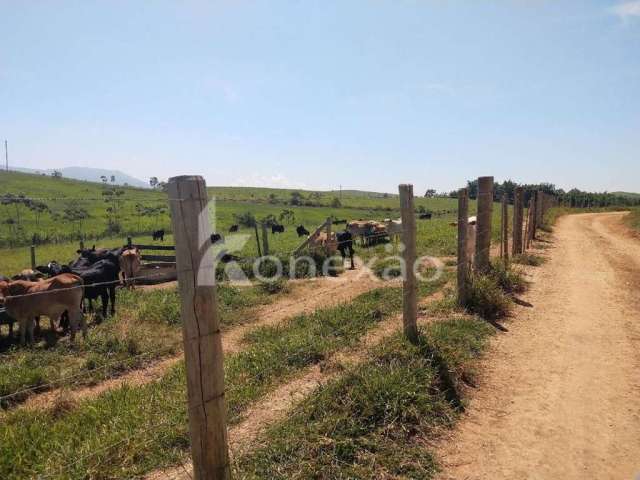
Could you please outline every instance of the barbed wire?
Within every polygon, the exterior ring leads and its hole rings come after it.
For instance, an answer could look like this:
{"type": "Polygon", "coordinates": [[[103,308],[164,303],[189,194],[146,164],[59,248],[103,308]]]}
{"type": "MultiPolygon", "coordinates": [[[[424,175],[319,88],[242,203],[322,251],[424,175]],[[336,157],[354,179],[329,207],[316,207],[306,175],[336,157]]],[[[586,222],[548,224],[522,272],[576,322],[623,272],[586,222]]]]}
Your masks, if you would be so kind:
{"type": "Polygon", "coordinates": [[[110,368],[117,364],[121,364],[137,360],[143,357],[153,355],[160,353],[171,353],[177,347],[181,346],[183,342],[176,342],[176,343],[161,347],[153,350],[149,350],[123,359],[116,359],[103,364],[98,367],[73,374],[42,384],[35,384],[21,389],[6,395],[0,396],[0,403],[12,398],[31,392],[41,391],[47,391],[53,386],[67,383],[69,380],[91,375],[110,368]]]}

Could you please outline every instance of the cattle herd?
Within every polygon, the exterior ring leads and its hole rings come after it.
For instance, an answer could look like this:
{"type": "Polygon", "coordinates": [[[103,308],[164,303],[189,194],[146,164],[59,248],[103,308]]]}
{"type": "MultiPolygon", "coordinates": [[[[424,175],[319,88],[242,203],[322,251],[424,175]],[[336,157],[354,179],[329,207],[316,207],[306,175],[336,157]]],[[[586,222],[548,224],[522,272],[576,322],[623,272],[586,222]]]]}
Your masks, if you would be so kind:
{"type": "Polygon", "coordinates": [[[25,270],[12,278],[0,277],[0,302],[3,308],[0,312],[0,324],[4,323],[9,325],[9,335],[13,336],[13,323],[18,322],[21,343],[25,344],[27,340],[33,341],[35,327],[39,325],[39,316],[47,316],[50,320],[51,330],[55,332],[57,328],[55,322],[59,321],[59,328],[70,331],[70,337],[73,342],[79,325],[86,337],[86,324],[83,313],[89,311],[93,311],[93,301],[101,298],[102,318],[115,314],[116,287],[121,281],[129,287],[140,268],[140,254],[136,248],[123,247],[114,249],[96,249],[94,245],[91,249],[77,250],[78,258],[68,264],[60,264],[54,261],[31,270],[25,270]]]}
{"type": "MultiPolygon", "coordinates": [[[[102,318],[115,314],[116,286],[121,283],[132,289],[135,278],[141,267],[141,255],[136,247],[128,246],[112,249],[96,249],[95,245],[90,249],[77,250],[78,258],[67,265],[52,261],[46,265],[36,267],[9,278],[0,275],[0,325],[9,324],[9,335],[13,336],[13,323],[18,322],[21,344],[34,340],[34,330],[40,328],[39,321],[41,316],[49,317],[51,330],[55,332],[59,328],[70,331],[71,341],[79,327],[85,336],[87,329],[83,314],[93,310],[93,301],[100,298],[102,318]]],[[[344,225],[344,230],[335,232],[318,229],[311,235],[304,225],[299,225],[295,228],[298,237],[309,237],[309,249],[320,249],[331,254],[339,251],[344,261],[349,256],[354,269],[354,241],[359,238],[364,248],[396,237],[402,233],[401,220],[386,219],[382,222],[361,219],[352,221],[333,219],[333,225],[344,225]]],[[[217,232],[211,235],[211,244],[224,243],[224,237],[217,232]]],[[[220,258],[224,262],[239,260],[238,257],[223,251],[220,258]]],[[[152,231],[153,240],[164,241],[165,230],[152,231]]],[[[271,229],[272,234],[284,233],[284,225],[272,224],[271,229]]],[[[431,213],[419,214],[420,219],[431,219],[431,213]]],[[[232,225],[228,231],[232,233],[239,230],[239,225],[232,225]]]]}

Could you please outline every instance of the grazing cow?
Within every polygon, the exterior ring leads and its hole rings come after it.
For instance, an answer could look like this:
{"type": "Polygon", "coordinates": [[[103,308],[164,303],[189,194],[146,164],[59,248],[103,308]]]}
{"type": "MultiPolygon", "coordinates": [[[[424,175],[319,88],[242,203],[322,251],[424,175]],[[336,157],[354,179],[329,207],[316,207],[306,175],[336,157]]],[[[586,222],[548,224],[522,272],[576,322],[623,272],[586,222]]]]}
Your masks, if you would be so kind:
{"type": "Polygon", "coordinates": [[[428,220],[432,219],[432,213],[422,213],[420,214],[419,215],[419,219],[424,220],[428,220]]]}
{"type": "Polygon", "coordinates": [[[119,258],[119,264],[123,279],[124,285],[130,289],[134,289],[135,278],[140,271],[141,263],[141,256],[138,248],[132,248],[123,251],[119,258]]]}
{"type": "Polygon", "coordinates": [[[307,236],[309,235],[309,231],[302,225],[299,225],[296,229],[296,230],[298,237],[307,236]]]}
{"type": "Polygon", "coordinates": [[[153,241],[160,240],[160,241],[164,241],[165,230],[164,229],[160,229],[152,232],[152,237],[153,241]]]}
{"type": "Polygon", "coordinates": [[[279,225],[275,224],[271,226],[272,235],[273,234],[280,233],[284,233],[284,229],[285,230],[283,225],[279,225]]]}
{"type": "Polygon", "coordinates": [[[213,233],[210,238],[212,244],[216,244],[216,243],[221,241],[224,242],[222,235],[217,233],[213,233]]]}
{"type": "Polygon", "coordinates": [[[337,247],[341,254],[343,261],[343,265],[345,259],[347,255],[350,257],[351,267],[349,268],[354,269],[354,258],[353,237],[349,231],[345,230],[345,231],[337,233],[337,247]]]}
{"type": "Polygon", "coordinates": [[[230,233],[237,232],[238,232],[239,228],[240,227],[236,224],[235,224],[231,226],[229,230],[230,233]]]}
{"type": "Polygon", "coordinates": [[[83,295],[83,283],[81,278],[72,274],[63,274],[38,282],[31,282],[21,280],[0,284],[0,294],[4,295],[6,313],[19,322],[20,340],[24,346],[28,337],[32,343],[34,336],[34,318],[44,315],[50,317],[52,328],[56,328],[53,322],[67,310],[71,327],[71,341],[75,340],[75,334],[79,323],[85,338],[87,334],[87,327],[80,307],[83,295]]]}
{"type": "Polygon", "coordinates": [[[91,249],[81,250],[80,257],[70,265],[72,272],[83,279],[85,286],[85,298],[89,300],[89,307],[92,311],[92,301],[100,296],[102,303],[102,309],[103,317],[107,316],[107,307],[110,299],[111,305],[111,315],[115,314],[115,290],[116,286],[119,282],[119,274],[120,268],[119,257],[124,247],[111,250],[103,249],[96,250],[95,246],[91,249]]]}

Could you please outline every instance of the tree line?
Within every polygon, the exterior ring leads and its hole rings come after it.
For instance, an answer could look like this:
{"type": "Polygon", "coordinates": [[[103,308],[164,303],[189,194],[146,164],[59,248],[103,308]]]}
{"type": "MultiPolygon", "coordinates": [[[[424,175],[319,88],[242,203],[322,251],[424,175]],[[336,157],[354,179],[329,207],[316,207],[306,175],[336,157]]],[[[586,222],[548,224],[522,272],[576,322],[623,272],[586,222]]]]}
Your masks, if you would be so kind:
{"type": "MultiPolygon", "coordinates": [[[[584,208],[604,207],[613,206],[636,206],[640,205],[640,196],[636,197],[607,192],[592,192],[582,191],[576,188],[567,191],[557,187],[551,183],[527,184],[518,184],[509,179],[502,182],[494,182],[494,201],[500,201],[503,195],[506,195],[509,203],[513,204],[515,193],[515,189],[520,186],[524,188],[524,200],[526,205],[537,190],[553,196],[557,199],[559,204],[567,207],[584,208]]],[[[476,199],[478,194],[478,179],[467,181],[467,186],[470,199],[476,199]]],[[[457,198],[458,191],[453,191],[449,193],[449,197],[453,198],[457,198]]]]}

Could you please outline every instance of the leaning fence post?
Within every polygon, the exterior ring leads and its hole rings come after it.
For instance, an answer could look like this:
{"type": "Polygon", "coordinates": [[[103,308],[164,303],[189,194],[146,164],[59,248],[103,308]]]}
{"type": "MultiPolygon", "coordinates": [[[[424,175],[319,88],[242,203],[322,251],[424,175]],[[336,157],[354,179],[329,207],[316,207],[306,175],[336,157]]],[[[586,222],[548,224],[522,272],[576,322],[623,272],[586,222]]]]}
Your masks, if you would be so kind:
{"type": "Polygon", "coordinates": [[[503,194],[501,202],[501,245],[502,257],[506,262],[509,257],[509,242],[508,231],[509,227],[508,210],[507,195],[503,194]]]}
{"type": "Polygon", "coordinates": [[[464,307],[467,303],[468,299],[469,262],[467,246],[468,238],[468,191],[465,187],[458,191],[458,233],[457,256],[457,282],[458,304],[464,307]]]}
{"type": "Polygon", "coordinates": [[[405,266],[404,270],[403,289],[403,327],[405,336],[414,344],[418,342],[417,317],[417,290],[415,270],[416,258],[416,229],[415,214],[413,192],[413,185],[409,184],[401,184],[399,187],[400,207],[401,211],[402,233],[404,248],[402,254],[405,266]]]}
{"type": "Polygon", "coordinates": [[[493,176],[478,177],[477,220],[476,247],[475,262],[475,270],[479,273],[485,273],[490,268],[490,252],[492,224],[493,188],[493,176]]]}
{"type": "Polygon", "coordinates": [[[31,245],[30,248],[30,252],[31,268],[32,270],[35,269],[36,265],[36,256],[35,245],[31,245]]]}
{"type": "Polygon", "coordinates": [[[267,225],[264,223],[261,224],[262,230],[263,251],[263,252],[265,256],[269,256],[268,232],[267,225]]]}
{"type": "Polygon", "coordinates": [[[169,200],[175,242],[178,283],[181,302],[181,312],[187,380],[189,426],[194,477],[199,480],[230,480],[230,469],[228,449],[224,389],[223,354],[215,291],[215,276],[213,255],[209,248],[211,231],[207,206],[208,201],[205,181],[199,176],[181,176],[170,178],[168,186],[169,200]]]}
{"type": "Polygon", "coordinates": [[[255,236],[256,240],[258,255],[260,257],[262,257],[260,242],[258,230],[257,225],[257,223],[254,223],[255,236]]]}
{"type": "Polygon", "coordinates": [[[512,255],[517,255],[522,253],[523,219],[523,187],[516,187],[514,197],[513,225],[512,236],[512,255]]]}

